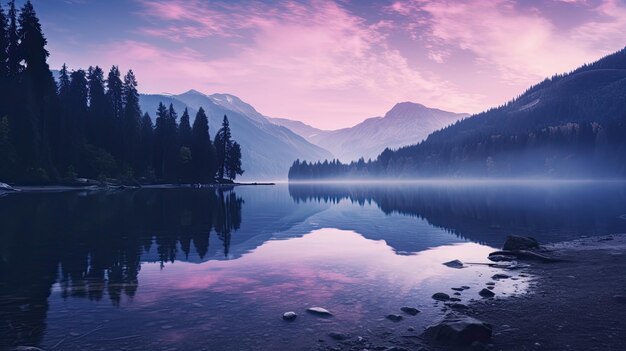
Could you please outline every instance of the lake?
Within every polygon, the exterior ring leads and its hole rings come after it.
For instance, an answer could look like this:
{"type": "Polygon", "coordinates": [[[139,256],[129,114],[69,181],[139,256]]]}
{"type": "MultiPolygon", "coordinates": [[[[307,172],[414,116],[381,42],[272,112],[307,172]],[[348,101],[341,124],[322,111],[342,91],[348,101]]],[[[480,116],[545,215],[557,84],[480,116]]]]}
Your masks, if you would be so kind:
{"type": "MultiPolygon", "coordinates": [[[[394,345],[399,335],[408,343],[447,308],[430,297],[437,292],[454,293],[453,287],[470,286],[457,295],[463,304],[482,298],[477,294],[500,268],[471,264],[459,270],[441,264],[456,259],[470,263],[487,263],[486,254],[501,246],[507,234],[531,235],[541,242],[556,242],[584,236],[626,232],[626,185],[618,182],[594,182],[496,184],[443,182],[381,185],[365,184],[314,184],[237,187],[233,189],[129,189],[117,191],[16,192],[0,197],[0,349],[29,344],[49,350],[239,350],[294,349],[313,350],[337,343],[328,334],[333,332],[394,345]],[[331,311],[334,317],[324,318],[305,312],[314,305],[331,311]],[[399,311],[404,305],[421,310],[415,317],[399,311]],[[289,323],[281,318],[286,311],[295,311],[299,317],[289,323]],[[404,316],[397,323],[384,318],[391,313],[404,316]]],[[[494,291],[497,298],[522,297],[532,284],[532,277],[497,281],[494,291]]]]}

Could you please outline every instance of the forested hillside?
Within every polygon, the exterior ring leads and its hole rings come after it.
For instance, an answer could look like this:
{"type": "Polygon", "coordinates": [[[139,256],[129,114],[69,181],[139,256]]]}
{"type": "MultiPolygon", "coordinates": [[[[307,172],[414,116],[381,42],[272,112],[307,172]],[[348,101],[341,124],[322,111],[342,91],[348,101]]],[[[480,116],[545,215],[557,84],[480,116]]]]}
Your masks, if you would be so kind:
{"type": "Polygon", "coordinates": [[[516,177],[537,176],[577,178],[582,177],[626,177],[626,48],[592,64],[583,66],[568,74],[554,76],[532,87],[519,97],[504,105],[473,116],[433,133],[424,142],[394,150],[386,150],[371,162],[358,161],[347,164],[337,162],[315,163],[296,161],[290,171],[290,179],[344,178],[349,177],[432,177],[449,176],[456,177],[471,176],[516,177]]]}
{"type": "Polygon", "coordinates": [[[46,40],[32,4],[28,0],[19,12],[11,0],[7,14],[0,5],[0,180],[23,184],[80,183],[79,178],[97,179],[100,183],[115,182],[127,184],[166,182],[214,182],[216,177],[234,179],[243,173],[241,161],[242,149],[232,137],[228,119],[225,115],[212,142],[209,130],[209,121],[202,107],[196,109],[192,126],[188,110],[177,109],[171,104],[155,103],[152,111],[156,111],[155,124],[148,113],[143,113],[140,106],[137,80],[132,70],[123,75],[115,65],[106,73],[98,66],[70,71],[65,64],[55,80],[47,62],[46,40]]]}

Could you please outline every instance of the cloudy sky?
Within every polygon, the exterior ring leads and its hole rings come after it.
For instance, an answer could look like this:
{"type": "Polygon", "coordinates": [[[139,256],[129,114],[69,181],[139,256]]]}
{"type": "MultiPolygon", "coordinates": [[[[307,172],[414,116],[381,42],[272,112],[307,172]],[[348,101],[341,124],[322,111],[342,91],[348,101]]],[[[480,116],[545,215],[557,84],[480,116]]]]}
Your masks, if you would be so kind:
{"type": "Polygon", "coordinates": [[[56,68],[65,62],[72,68],[118,64],[124,70],[132,68],[138,76],[141,91],[148,93],[180,93],[192,88],[207,93],[232,93],[250,103],[265,115],[300,120],[317,127],[331,129],[353,125],[368,117],[382,115],[397,102],[410,101],[457,112],[476,112],[503,103],[521,93],[529,86],[555,73],[568,71],[626,46],[626,0],[470,0],[466,1],[386,0],[288,0],[284,1],[232,0],[32,0],[48,37],[51,67],[56,68]]]}

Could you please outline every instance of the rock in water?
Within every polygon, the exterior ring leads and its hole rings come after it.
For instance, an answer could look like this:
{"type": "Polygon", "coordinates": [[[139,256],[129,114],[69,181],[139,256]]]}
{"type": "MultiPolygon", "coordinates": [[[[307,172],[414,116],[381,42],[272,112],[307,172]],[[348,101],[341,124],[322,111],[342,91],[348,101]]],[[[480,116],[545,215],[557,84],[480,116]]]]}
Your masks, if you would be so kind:
{"type": "Polygon", "coordinates": [[[488,259],[494,262],[508,262],[513,261],[517,258],[514,256],[503,255],[495,254],[490,254],[488,257],[488,259]]]}
{"type": "Polygon", "coordinates": [[[406,306],[401,308],[401,311],[410,315],[417,315],[420,311],[418,309],[411,307],[406,306]]]}
{"type": "Polygon", "coordinates": [[[390,314],[385,317],[391,321],[398,322],[404,318],[400,315],[394,314],[390,314]]]}
{"type": "Polygon", "coordinates": [[[506,279],[510,278],[510,276],[506,274],[499,273],[494,275],[491,278],[494,280],[506,279]]]}
{"type": "Polygon", "coordinates": [[[429,339],[444,343],[460,345],[461,346],[468,346],[475,342],[485,342],[490,340],[492,335],[492,327],[486,323],[471,317],[455,314],[448,314],[439,321],[427,328],[423,335],[429,339]]]}
{"type": "Polygon", "coordinates": [[[488,298],[493,297],[496,295],[491,290],[487,289],[482,289],[479,293],[479,295],[485,298],[488,298]]]}
{"type": "Polygon", "coordinates": [[[538,249],[540,246],[537,240],[531,237],[526,237],[513,235],[507,236],[507,238],[503,246],[503,250],[527,250],[538,249]]]}
{"type": "Polygon", "coordinates": [[[287,321],[292,321],[296,319],[297,315],[295,312],[291,311],[284,313],[282,318],[287,321]]]}
{"type": "Polygon", "coordinates": [[[443,265],[447,266],[447,267],[459,269],[464,268],[464,264],[460,261],[458,260],[454,260],[452,261],[451,261],[443,263],[443,265]]]}
{"type": "Polygon", "coordinates": [[[327,310],[323,308],[319,307],[311,307],[307,309],[307,312],[320,316],[324,316],[328,317],[333,316],[333,314],[327,310]]]}
{"type": "Polygon", "coordinates": [[[440,301],[447,301],[451,298],[450,297],[448,294],[440,292],[433,294],[432,297],[434,299],[440,301]]]}
{"type": "Polygon", "coordinates": [[[328,334],[332,339],[340,341],[345,340],[349,338],[349,335],[343,333],[337,332],[332,332],[328,334]]]}

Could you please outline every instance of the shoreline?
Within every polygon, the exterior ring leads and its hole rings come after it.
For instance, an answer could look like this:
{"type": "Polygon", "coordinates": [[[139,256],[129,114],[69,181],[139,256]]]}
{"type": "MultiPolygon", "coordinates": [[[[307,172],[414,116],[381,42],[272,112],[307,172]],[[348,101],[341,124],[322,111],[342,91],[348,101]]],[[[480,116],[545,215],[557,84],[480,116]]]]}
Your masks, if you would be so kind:
{"type": "MultiPolygon", "coordinates": [[[[557,258],[559,262],[524,261],[531,265],[523,270],[534,277],[532,286],[525,295],[475,301],[464,314],[490,324],[493,329],[492,341],[478,349],[483,350],[626,350],[626,302],[626,234],[601,236],[585,237],[571,241],[548,244],[542,246],[550,256],[557,258]]],[[[433,350],[447,350],[441,345],[431,344],[433,350]]]]}
{"type": "Polygon", "coordinates": [[[14,185],[11,190],[0,189],[0,194],[6,194],[26,192],[53,192],[76,191],[112,191],[130,189],[134,189],[138,190],[143,189],[187,189],[230,188],[241,186],[272,186],[277,184],[271,182],[252,182],[248,183],[226,183],[204,184],[157,184],[139,185],[135,186],[131,185],[105,185],[107,186],[95,185],[74,186],[66,185],[14,185]]]}

